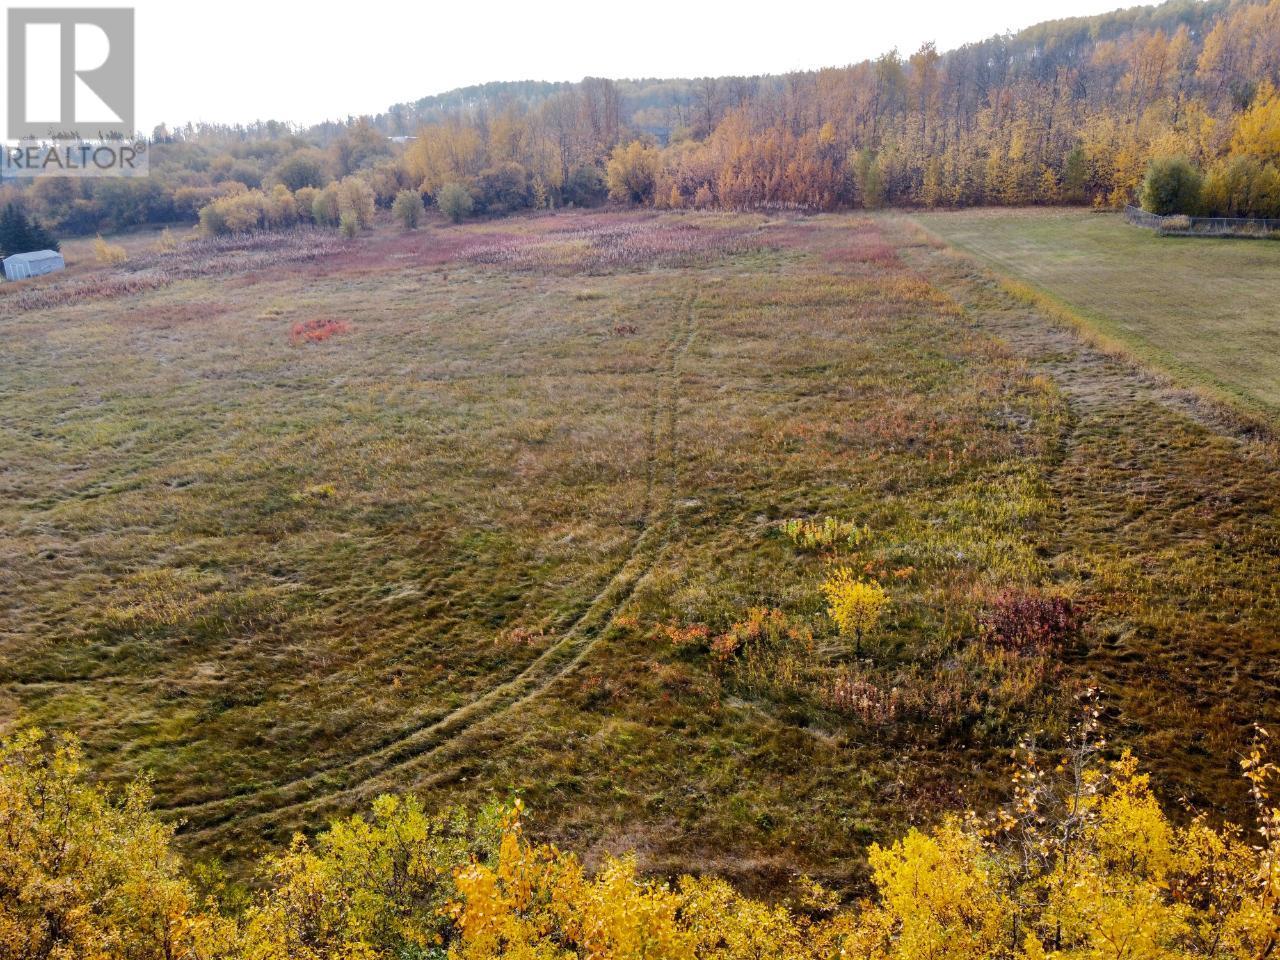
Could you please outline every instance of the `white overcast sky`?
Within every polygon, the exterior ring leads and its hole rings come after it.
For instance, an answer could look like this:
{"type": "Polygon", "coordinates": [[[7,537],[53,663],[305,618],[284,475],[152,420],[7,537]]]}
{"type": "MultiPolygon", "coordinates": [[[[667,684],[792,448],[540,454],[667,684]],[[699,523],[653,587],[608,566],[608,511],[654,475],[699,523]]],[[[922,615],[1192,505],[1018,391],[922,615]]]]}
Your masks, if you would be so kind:
{"type": "MultiPolygon", "coordinates": [[[[156,122],[286,120],[304,123],[382,111],[390,105],[469,84],[495,80],[576,80],[588,75],[618,78],[772,73],[852,63],[896,47],[905,54],[932,39],[941,50],[1048,19],[1097,13],[1129,5],[1111,0],[905,0],[869,2],[646,0],[631,2],[537,0],[493,2],[356,0],[340,3],[261,0],[136,0],[138,128],[147,132],[156,122]]],[[[21,0],[20,6],[128,6],[118,0],[21,0]]]]}

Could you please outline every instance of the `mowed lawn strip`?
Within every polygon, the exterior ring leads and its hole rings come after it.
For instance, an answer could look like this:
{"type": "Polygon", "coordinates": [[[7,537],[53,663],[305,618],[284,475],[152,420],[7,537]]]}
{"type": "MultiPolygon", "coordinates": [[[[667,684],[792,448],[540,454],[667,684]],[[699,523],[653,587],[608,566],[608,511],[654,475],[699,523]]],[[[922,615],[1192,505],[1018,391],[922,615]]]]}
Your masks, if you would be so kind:
{"type": "Polygon", "coordinates": [[[1035,210],[977,210],[921,214],[915,218],[929,230],[1011,278],[1028,283],[1079,312],[1104,337],[1120,341],[1139,359],[1152,363],[1187,386],[1200,387],[1274,420],[1280,411],[1280,243],[1266,240],[1162,237],[1151,231],[1128,225],[1119,215],[1039,209],[1035,210]]]}

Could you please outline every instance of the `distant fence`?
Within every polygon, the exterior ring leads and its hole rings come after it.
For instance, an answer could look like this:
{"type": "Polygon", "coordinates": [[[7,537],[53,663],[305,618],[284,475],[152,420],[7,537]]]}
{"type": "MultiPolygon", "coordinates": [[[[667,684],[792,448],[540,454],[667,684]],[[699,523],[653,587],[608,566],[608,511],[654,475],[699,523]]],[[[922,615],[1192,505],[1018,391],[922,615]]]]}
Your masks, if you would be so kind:
{"type": "Polygon", "coordinates": [[[1125,221],[1137,226],[1156,230],[1164,234],[1183,235],[1262,237],[1280,235],[1280,219],[1196,217],[1180,215],[1162,216],[1150,213],[1128,204],[1124,212],[1125,221]]]}

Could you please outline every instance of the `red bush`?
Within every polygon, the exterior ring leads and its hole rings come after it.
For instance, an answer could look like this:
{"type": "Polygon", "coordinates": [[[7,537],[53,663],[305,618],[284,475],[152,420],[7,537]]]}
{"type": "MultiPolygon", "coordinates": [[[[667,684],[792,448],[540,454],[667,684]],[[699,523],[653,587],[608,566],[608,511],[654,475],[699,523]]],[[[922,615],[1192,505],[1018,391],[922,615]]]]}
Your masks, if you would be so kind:
{"type": "Polygon", "coordinates": [[[979,627],[985,640],[1006,649],[1019,652],[1038,652],[1060,648],[1079,628],[1079,619],[1071,602],[1067,597],[1048,595],[1035,591],[1007,589],[995,595],[979,618],[979,627]]]}
{"type": "Polygon", "coordinates": [[[345,321],[333,319],[317,318],[296,323],[291,327],[290,338],[292,343],[297,344],[322,342],[337,334],[349,332],[350,328],[345,321]]]}

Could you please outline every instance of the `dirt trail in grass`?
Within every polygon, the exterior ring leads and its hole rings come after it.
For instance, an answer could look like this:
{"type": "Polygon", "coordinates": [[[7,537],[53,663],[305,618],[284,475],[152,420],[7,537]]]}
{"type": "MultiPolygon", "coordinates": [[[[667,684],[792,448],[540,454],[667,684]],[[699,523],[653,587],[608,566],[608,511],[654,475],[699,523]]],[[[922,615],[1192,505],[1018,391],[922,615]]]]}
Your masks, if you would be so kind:
{"type": "Polygon", "coordinates": [[[1072,332],[1012,298],[966,256],[938,247],[906,220],[889,224],[910,264],[958,301],[976,325],[1003,338],[1034,372],[1051,378],[1067,398],[1071,413],[1061,441],[1060,458],[1047,482],[1059,510],[1056,539],[1045,546],[1055,578],[1078,585],[1091,621],[1086,644],[1073,667],[1102,687],[1117,738],[1136,747],[1168,793],[1243,816],[1237,762],[1253,723],[1273,723],[1280,714],[1280,593],[1280,491],[1275,481],[1280,460],[1275,444],[1237,432],[1230,417],[1124,360],[1088,347],[1072,332]]]}
{"type": "Polygon", "coordinates": [[[648,436],[646,508],[642,530],[622,564],[557,641],[516,676],[443,717],[338,765],[258,790],[195,804],[167,808],[166,812],[184,820],[183,834],[204,844],[221,835],[250,836],[266,822],[278,833],[296,827],[305,814],[351,807],[391,788],[407,768],[422,764],[446,752],[454,752],[465,744],[468,734],[481,725],[513,711],[547,691],[558,680],[573,672],[590,654],[616,614],[660,556],[672,529],[679,470],[677,450],[680,362],[696,336],[694,294],[683,301],[679,317],[655,367],[655,385],[648,436]]]}

